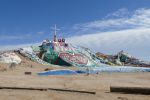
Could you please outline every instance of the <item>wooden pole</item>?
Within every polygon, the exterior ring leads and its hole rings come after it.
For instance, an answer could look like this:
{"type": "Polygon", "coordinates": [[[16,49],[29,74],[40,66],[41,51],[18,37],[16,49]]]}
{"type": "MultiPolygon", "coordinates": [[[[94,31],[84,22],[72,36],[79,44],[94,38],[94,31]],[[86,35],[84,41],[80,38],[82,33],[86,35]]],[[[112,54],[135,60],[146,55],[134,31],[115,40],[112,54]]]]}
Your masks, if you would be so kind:
{"type": "Polygon", "coordinates": [[[48,90],[63,91],[66,92],[72,92],[85,93],[92,94],[96,94],[96,92],[92,91],[88,91],[78,90],[66,89],[58,89],[52,88],[48,88],[48,90]]]}
{"type": "Polygon", "coordinates": [[[110,88],[110,92],[119,92],[133,94],[145,94],[150,95],[150,87],[121,87],[111,86],[110,88]]]}
{"type": "Polygon", "coordinates": [[[79,90],[65,89],[51,88],[43,88],[29,87],[6,87],[0,86],[0,89],[8,89],[21,90],[32,90],[45,91],[51,90],[56,91],[69,92],[73,92],[82,93],[95,94],[97,93],[93,91],[87,91],[79,90]]]}

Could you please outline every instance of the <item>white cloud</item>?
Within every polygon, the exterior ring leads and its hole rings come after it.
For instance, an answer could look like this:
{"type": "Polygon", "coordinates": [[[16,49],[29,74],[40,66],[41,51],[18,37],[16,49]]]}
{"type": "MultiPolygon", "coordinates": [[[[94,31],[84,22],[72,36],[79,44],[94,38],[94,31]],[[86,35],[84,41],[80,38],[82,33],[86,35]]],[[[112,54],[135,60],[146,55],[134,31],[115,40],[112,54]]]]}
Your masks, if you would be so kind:
{"type": "Polygon", "coordinates": [[[94,51],[99,51],[105,53],[114,54],[119,51],[122,50],[124,50],[132,54],[137,57],[145,59],[150,60],[150,44],[149,46],[150,40],[150,9],[141,8],[143,9],[138,9],[135,11],[131,13],[126,9],[122,9],[114,13],[110,14],[104,18],[104,19],[86,23],[82,24],[77,24],[72,28],[78,33],[91,33],[87,35],[77,36],[76,36],[68,38],[68,41],[74,44],[79,45],[79,44],[83,46],[87,47],[93,50],[94,51]],[[127,16],[124,15],[127,14],[127,16]],[[124,17],[122,16],[123,14],[124,16],[124,17]],[[103,31],[105,30],[106,32],[103,31]],[[114,17],[115,15],[115,19],[114,17]]]}
{"type": "Polygon", "coordinates": [[[150,40],[150,29],[148,28],[138,28],[136,29],[132,29],[119,31],[111,32],[104,32],[95,34],[91,34],[87,35],[79,36],[72,37],[67,39],[67,41],[76,45],[79,45],[90,48],[92,51],[99,52],[97,51],[102,52],[108,54],[115,54],[119,51],[124,50],[135,56],[140,57],[138,58],[149,59],[150,61],[150,44],[149,46],[150,40]]]}
{"type": "Polygon", "coordinates": [[[0,35],[0,40],[9,40],[22,39],[30,39],[31,38],[31,34],[26,34],[22,35],[0,35]]]}
{"type": "Polygon", "coordinates": [[[124,8],[122,9],[121,9],[111,14],[108,14],[106,17],[106,18],[99,20],[94,21],[81,24],[78,24],[74,25],[72,29],[77,33],[87,33],[96,32],[105,31],[118,30],[123,29],[127,29],[131,28],[129,29],[140,27],[150,27],[150,9],[148,9],[142,8],[135,11],[131,13],[126,9],[124,8]]]}
{"type": "Polygon", "coordinates": [[[14,45],[10,45],[0,46],[0,51],[11,50],[16,50],[20,48],[28,47],[34,45],[40,46],[39,45],[41,44],[39,43],[32,43],[30,44],[24,44],[14,45]]]}
{"type": "Polygon", "coordinates": [[[115,18],[128,17],[130,16],[130,13],[127,8],[122,8],[117,11],[109,14],[103,19],[110,18],[115,18]]]}
{"type": "Polygon", "coordinates": [[[37,32],[37,34],[42,35],[46,33],[42,31],[38,31],[40,32],[37,32]]]}

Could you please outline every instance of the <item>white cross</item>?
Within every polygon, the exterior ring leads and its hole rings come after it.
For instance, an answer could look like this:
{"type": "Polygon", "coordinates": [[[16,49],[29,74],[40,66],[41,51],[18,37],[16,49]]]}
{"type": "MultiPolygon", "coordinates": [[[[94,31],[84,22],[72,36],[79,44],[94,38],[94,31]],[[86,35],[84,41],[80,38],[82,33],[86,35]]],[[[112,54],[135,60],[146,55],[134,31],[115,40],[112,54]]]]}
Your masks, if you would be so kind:
{"type": "Polygon", "coordinates": [[[53,28],[54,32],[55,37],[57,35],[57,31],[61,30],[57,28],[56,23],[55,26],[51,28],[52,30],[53,28]]]}

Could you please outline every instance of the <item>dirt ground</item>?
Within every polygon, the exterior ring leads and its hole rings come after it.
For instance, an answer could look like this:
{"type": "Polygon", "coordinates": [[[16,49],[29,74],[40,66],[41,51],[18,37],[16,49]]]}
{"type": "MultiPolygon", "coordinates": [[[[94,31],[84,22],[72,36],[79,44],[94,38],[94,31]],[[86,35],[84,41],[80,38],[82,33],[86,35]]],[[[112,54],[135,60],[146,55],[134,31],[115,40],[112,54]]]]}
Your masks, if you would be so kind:
{"type": "Polygon", "coordinates": [[[131,86],[150,87],[150,73],[102,73],[94,75],[75,75],[55,76],[39,76],[38,77],[37,72],[45,71],[43,70],[47,68],[52,69],[58,68],[56,67],[44,66],[28,60],[24,59],[23,58],[23,62],[19,65],[13,68],[9,68],[10,64],[0,64],[0,70],[1,68],[0,75],[0,87],[4,86],[19,87],[32,87],[49,88],[70,89],[79,90],[94,91],[96,92],[95,96],[94,94],[79,93],[58,91],[48,90],[49,91],[28,90],[16,90],[0,89],[0,100],[150,100],[150,95],[131,94],[115,93],[110,93],[110,86],[131,86]],[[25,75],[24,73],[26,72],[32,72],[32,74],[30,75],[25,75]]]}

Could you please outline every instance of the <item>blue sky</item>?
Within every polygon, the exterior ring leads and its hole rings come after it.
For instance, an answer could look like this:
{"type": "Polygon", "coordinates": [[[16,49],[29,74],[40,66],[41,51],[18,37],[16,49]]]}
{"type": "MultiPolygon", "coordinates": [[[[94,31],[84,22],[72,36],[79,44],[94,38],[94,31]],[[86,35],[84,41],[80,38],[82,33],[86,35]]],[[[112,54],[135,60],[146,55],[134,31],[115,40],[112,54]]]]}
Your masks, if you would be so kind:
{"type": "Polygon", "coordinates": [[[6,45],[11,45],[26,44],[39,42],[46,38],[52,38],[51,36],[53,31],[49,28],[55,25],[56,24],[61,29],[59,32],[59,36],[68,37],[79,35],[88,34],[95,33],[93,32],[111,31],[123,29],[130,28],[134,27],[134,25],[130,25],[128,28],[128,23],[125,28],[124,26],[119,28],[119,26],[113,27],[106,27],[104,28],[93,26],[94,28],[85,27],[84,25],[91,23],[100,21],[104,21],[104,23],[111,19],[117,19],[124,16],[129,17],[133,15],[132,13],[136,11],[138,9],[143,9],[141,8],[149,9],[150,7],[150,1],[148,0],[0,0],[0,44],[1,46],[6,45]],[[120,15],[119,16],[115,15],[115,13],[119,13],[120,15]]]}

